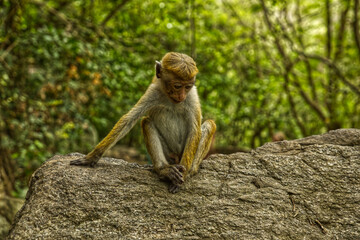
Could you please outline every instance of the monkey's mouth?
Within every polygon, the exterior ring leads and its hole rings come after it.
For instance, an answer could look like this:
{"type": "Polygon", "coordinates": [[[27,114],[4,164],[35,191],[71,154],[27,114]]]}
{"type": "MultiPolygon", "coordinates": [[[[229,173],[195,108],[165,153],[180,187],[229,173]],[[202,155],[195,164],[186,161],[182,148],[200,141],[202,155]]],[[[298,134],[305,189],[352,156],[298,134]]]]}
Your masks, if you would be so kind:
{"type": "Polygon", "coordinates": [[[176,99],[171,98],[172,101],[176,104],[181,103],[183,101],[174,100],[176,99]]]}

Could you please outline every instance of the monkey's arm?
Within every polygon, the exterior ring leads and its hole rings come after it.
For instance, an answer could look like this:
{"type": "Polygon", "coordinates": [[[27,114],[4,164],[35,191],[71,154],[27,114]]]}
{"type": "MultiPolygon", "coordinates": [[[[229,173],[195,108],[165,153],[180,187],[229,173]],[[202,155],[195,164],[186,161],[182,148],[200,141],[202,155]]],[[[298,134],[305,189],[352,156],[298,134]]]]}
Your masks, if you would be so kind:
{"type": "Polygon", "coordinates": [[[126,114],[120,118],[120,119],[115,125],[107,136],[89,153],[85,157],[71,161],[69,165],[88,165],[93,167],[98,161],[105,152],[114,145],[118,141],[126,135],[134,126],[139,118],[141,118],[154,104],[156,94],[154,94],[154,90],[150,87],[134,107],[126,114]]]}
{"type": "Polygon", "coordinates": [[[182,157],[180,163],[182,165],[186,168],[185,177],[187,172],[190,168],[194,159],[195,154],[197,150],[201,136],[201,110],[199,105],[195,110],[195,113],[193,117],[196,119],[194,120],[189,134],[186,143],[182,157]]]}

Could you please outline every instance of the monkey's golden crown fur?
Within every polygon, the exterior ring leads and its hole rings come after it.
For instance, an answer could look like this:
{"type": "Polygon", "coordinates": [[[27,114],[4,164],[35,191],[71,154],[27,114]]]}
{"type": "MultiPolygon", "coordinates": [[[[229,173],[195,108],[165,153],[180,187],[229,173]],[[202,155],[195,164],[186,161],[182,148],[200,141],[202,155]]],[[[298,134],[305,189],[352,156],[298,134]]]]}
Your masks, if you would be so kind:
{"type": "Polygon", "coordinates": [[[189,80],[193,78],[198,72],[195,61],[192,58],[185,54],[173,52],[169,52],[162,58],[161,63],[163,68],[167,70],[172,72],[184,80],[189,80]]]}

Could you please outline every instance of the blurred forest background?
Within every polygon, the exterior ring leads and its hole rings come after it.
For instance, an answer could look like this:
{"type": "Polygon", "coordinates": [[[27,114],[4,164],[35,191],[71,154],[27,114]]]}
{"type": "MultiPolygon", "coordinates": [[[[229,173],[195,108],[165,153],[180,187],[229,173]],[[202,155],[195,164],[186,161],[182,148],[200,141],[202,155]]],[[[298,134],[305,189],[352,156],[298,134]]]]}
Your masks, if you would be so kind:
{"type": "MultiPolygon", "coordinates": [[[[1,184],[4,192],[8,195],[23,197],[27,189],[27,182],[31,174],[43,161],[57,153],[64,154],[76,151],[87,153],[138,100],[152,80],[155,60],[160,60],[165,53],[171,51],[182,52],[194,57],[200,71],[196,83],[202,103],[204,119],[213,118],[218,126],[213,152],[228,152],[257,147],[271,140],[275,133],[282,132],[289,140],[341,128],[360,128],[360,61],[359,0],[251,0],[247,1],[229,0],[167,0],[118,0],[114,1],[94,0],[0,0],[0,158],[1,184]]],[[[145,147],[138,124],[120,144],[133,147],[145,154],[145,147]]]]}

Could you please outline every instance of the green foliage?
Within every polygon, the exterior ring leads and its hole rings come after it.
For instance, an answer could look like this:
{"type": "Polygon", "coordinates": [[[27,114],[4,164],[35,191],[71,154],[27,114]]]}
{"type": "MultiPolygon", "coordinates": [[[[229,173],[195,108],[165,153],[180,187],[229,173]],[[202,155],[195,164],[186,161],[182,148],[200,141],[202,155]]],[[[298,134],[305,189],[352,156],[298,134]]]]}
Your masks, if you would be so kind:
{"type": "MultiPolygon", "coordinates": [[[[360,127],[360,99],[356,90],[360,85],[358,76],[359,52],[350,23],[356,21],[351,3],[346,13],[345,30],[341,32],[341,22],[337,21],[346,10],[346,1],[332,1],[332,38],[328,40],[325,3],[309,1],[255,0],[242,2],[229,0],[219,1],[165,1],[133,0],[116,9],[122,1],[1,1],[0,16],[3,20],[0,30],[0,150],[8,150],[4,156],[13,160],[18,195],[26,186],[26,180],[41,163],[53,154],[77,151],[86,153],[108,132],[118,119],[134,105],[149,85],[154,74],[154,61],[159,59],[168,51],[184,52],[194,57],[200,71],[196,83],[202,103],[204,118],[214,118],[218,126],[215,148],[227,147],[246,148],[256,147],[270,140],[274,133],[280,131],[291,139],[324,132],[339,127],[360,127]],[[329,55],[326,50],[329,41],[332,49],[329,55]],[[346,81],[354,85],[354,90],[346,81]],[[116,8],[115,14],[109,15],[116,8]]],[[[139,125],[121,142],[145,150],[139,125]]]]}

